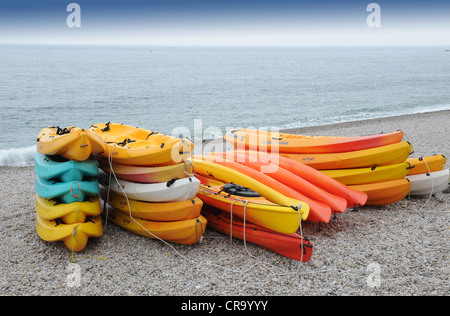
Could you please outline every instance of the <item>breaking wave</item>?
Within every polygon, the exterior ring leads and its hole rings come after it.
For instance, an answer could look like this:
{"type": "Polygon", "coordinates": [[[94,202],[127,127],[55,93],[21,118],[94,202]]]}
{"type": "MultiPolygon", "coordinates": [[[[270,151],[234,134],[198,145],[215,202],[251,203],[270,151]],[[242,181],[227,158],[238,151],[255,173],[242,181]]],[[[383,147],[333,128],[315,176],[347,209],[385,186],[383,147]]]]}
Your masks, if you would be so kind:
{"type": "Polygon", "coordinates": [[[27,147],[19,148],[6,149],[0,150],[0,166],[12,166],[16,167],[33,166],[36,152],[36,146],[31,146],[27,147]]]}

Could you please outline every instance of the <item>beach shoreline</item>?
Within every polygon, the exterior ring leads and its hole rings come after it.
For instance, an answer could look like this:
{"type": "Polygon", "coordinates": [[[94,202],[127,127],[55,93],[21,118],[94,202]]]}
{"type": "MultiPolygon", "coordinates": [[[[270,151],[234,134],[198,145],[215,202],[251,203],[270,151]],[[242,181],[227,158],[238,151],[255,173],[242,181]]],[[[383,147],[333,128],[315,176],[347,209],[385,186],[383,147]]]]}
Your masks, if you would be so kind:
{"type": "MultiPolygon", "coordinates": [[[[348,210],[342,214],[336,214],[328,224],[302,223],[302,232],[315,244],[311,261],[303,264],[268,251],[258,246],[228,237],[207,228],[203,242],[194,246],[170,245],[133,234],[108,221],[102,222],[105,228],[103,237],[90,240],[84,252],[74,255],[75,263],[71,261],[71,254],[61,242],[51,243],[40,240],[35,229],[34,188],[34,167],[0,167],[0,198],[3,202],[0,210],[1,254],[0,295],[90,295],[223,296],[240,295],[261,296],[336,295],[426,295],[446,296],[449,292],[449,228],[450,195],[448,190],[430,197],[405,199],[397,203],[382,207],[362,207],[356,211],[348,210]],[[74,271],[78,271],[80,278],[77,284],[72,284],[74,271]]],[[[413,157],[441,154],[450,157],[449,134],[450,110],[447,110],[287,130],[282,132],[329,136],[356,136],[403,130],[414,148],[413,157]]],[[[211,148],[224,142],[220,139],[202,142],[203,147],[211,148]]]]}

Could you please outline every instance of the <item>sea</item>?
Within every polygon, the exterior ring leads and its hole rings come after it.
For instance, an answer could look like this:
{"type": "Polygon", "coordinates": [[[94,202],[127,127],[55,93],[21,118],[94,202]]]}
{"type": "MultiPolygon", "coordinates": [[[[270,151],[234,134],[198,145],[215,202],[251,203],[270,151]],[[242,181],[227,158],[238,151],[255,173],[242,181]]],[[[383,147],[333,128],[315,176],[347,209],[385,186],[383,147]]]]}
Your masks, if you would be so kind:
{"type": "Polygon", "coordinates": [[[96,123],[117,122],[175,136],[185,136],[195,140],[220,137],[228,130],[235,128],[292,128],[313,126],[392,116],[450,109],[450,54],[447,47],[173,47],[131,46],[13,45],[1,44],[0,49],[0,107],[1,113],[0,166],[25,166],[33,164],[36,140],[40,130],[47,126],[75,126],[87,128],[96,123]]]}

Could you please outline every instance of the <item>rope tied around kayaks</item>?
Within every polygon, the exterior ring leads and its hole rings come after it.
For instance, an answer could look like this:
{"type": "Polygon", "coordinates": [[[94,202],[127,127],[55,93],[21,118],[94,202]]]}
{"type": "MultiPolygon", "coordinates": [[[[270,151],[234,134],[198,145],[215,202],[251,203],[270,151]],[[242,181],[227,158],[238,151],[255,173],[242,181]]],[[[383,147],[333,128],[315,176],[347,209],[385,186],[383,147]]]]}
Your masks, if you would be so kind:
{"type": "MultiPolygon", "coordinates": [[[[122,186],[119,186],[119,188],[122,192],[126,200],[128,208],[128,214],[131,220],[139,226],[151,236],[156,239],[162,242],[168,246],[176,252],[180,257],[187,258],[182,255],[171,245],[167,242],[151,232],[140,223],[133,217],[130,202],[128,196],[122,186]]],[[[114,177],[115,181],[119,183],[119,179],[118,179],[116,174],[115,174],[112,162],[112,156],[110,151],[108,160],[110,167],[110,181],[114,177]]],[[[105,209],[109,209],[105,205],[109,203],[109,198],[110,186],[108,186],[107,195],[107,200],[103,201],[105,209]]],[[[196,240],[198,243],[197,233],[198,217],[195,224],[196,234],[196,240]]],[[[202,236],[200,239],[200,241],[203,241],[203,225],[201,225],[202,229],[202,236]]],[[[179,179],[177,179],[170,180],[174,182],[179,179]]],[[[105,215],[108,217],[108,214],[105,215]]]]}
{"type": "Polygon", "coordinates": [[[183,162],[185,166],[185,168],[184,172],[188,177],[192,177],[195,176],[194,169],[194,164],[189,160],[185,160],[187,161],[183,161],[183,162]],[[191,172],[188,172],[187,167],[188,163],[191,167],[191,172]]]}
{"type": "Polygon", "coordinates": [[[196,222],[195,229],[196,231],[196,242],[201,243],[202,243],[204,238],[203,233],[204,229],[203,231],[203,224],[197,217],[196,222]],[[202,233],[199,239],[197,237],[198,237],[198,233],[197,229],[199,223],[201,227],[201,231],[202,233]]]}
{"type": "MultiPolygon", "coordinates": [[[[233,202],[230,207],[230,246],[232,246],[232,238],[233,216],[233,208],[234,204],[238,201],[242,202],[242,206],[244,207],[243,218],[243,240],[245,249],[249,256],[257,260],[261,266],[274,273],[271,269],[263,264],[260,259],[251,254],[247,246],[246,233],[246,216],[247,206],[249,202],[248,200],[243,200],[236,196],[236,198],[233,202]]],[[[299,265],[296,272],[300,271],[301,262],[302,264],[304,256],[306,253],[304,242],[305,240],[303,236],[302,224],[301,211],[302,205],[301,203],[297,206],[299,217],[299,227],[301,242],[300,249],[301,253],[300,256],[299,265]]]]}

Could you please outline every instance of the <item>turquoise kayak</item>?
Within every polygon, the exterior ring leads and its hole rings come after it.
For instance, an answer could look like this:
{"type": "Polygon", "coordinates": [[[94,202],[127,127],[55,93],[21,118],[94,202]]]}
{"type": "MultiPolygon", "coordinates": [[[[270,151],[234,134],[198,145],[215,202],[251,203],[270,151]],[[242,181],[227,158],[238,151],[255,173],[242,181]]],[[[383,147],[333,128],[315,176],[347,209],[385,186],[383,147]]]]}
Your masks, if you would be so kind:
{"type": "Polygon", "coordinates": [[[81,181],[85,178],[90,178],[98,176],[98,165],[96,160],[92,155],[88,160],[79,162],[77,161],[71,161],[66,159],[61,156],[50,156],[37,152],[35,158],[35,172],[38,177],[48,180],[52,179],[59,180],[62,182],[81,181]]]}
{"type": "Polygon", "coordinates": [[[35,186],[36,194],[41,197],[47,199],[54,199],[59,198],[62,202],[66,204],[78,202],[84,202],[87,197],[96,196],[99,194],[99,186],[97,178],[89,178],[79,181],[59,182],[55,180],[47,180],[43,178],[36,176],[35,181],[35,186]]]}

